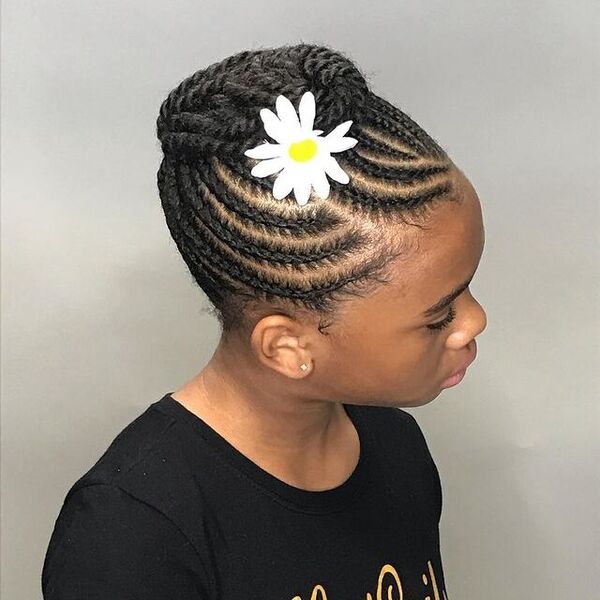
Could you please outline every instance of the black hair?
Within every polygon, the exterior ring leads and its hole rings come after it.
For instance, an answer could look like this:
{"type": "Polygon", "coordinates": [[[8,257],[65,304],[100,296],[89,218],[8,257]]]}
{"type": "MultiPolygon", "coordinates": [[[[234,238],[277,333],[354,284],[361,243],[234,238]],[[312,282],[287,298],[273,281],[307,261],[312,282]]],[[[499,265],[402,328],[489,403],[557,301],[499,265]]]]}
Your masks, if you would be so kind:
{"type": "MultiPolygon", "coordinates": [[[[368,293],[375,285],[386,282],[385,268],[393,258],[406,251],[406,239],[387,235],[384,224],[423,216],[437,200],[454,200],[450,176],[453,164],[439,144],[405,113],[371,91],[364,75],[345,54],[323,45],[301,44],[241,51],[192,74],[175,87],[161,105],[156,125],[163,156],[157,175],[158,188],[169,231],[194,280],[206,294],[225,334],[251,330],[254,308],[292,314],[305,310],[332,317],[341,298],[368,293]],[[259,112],[262,107],[274,109],[276,97],[282,93],[296,106],[306,90],[314,94],[316,105],[314,127],[327,133],[344,121],[354,120],[348,135],[358,140],[357,146],[334,156],[350,179],[349,185],[331,181],[329,198],[322,200],[313,194],[306,206],[299,206],[292,194],[280,201],[274,198],[271,191],[277,174],[259,179],[249,172],[258,161],[245,156],[243,151],[267,141],[259,112]]],[[[327,327],[320,321],[320,331],[327,327]]]]}

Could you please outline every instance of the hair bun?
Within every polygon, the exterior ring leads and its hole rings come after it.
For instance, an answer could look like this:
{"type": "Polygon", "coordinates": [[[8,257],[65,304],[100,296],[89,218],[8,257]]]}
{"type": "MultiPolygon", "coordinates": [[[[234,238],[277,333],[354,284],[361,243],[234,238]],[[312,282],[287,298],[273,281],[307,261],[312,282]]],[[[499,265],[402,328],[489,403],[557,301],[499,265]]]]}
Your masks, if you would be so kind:
{"type": "Polygon", "coordinates": [[[265,107],[275,111],[275,102],[278,95],[283,94],[298,108],[300,99],[306,91],[313,91],[317,107],[314,127],[327,133],[334,127],[345,120],[359,120],[369,93],[368,84],[355,64],[339,52],[324,46],[297,44],[299,45],[240,52],[197,72],[183,80],[162,103],[156,125],[158,136],[164,155],[200,158],[212,155],[226,156],[241,152],[243,148],[260,143],[266,137],[259,111],[265,107]]]}
{"type": "MultiPolygon", "coordinates": [[[[304,91],[310,90],[314,93],[317,107],[317,113],[315,119],[315,128],[327,130],[346,120],[359,120],[364,106],[366,106],[370,92],[366,79],[355,64],[348,58],[339,52],[322,46],[308,46],[309,50],[302,64],[308,87],[299,94],[298,101],[304,91]]],[[[296,104],[295,99],[290,98],[296,104]]]]}

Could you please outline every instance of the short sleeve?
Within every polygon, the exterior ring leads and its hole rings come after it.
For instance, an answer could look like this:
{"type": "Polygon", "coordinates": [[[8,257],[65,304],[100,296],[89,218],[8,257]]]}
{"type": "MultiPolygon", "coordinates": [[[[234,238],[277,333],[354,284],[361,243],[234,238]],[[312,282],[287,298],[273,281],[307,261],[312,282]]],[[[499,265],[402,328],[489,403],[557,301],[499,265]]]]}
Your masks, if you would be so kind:
{"type": "Polygon", "coordinates": [[[42,572],[43,600],[174,600],[180,598],[187,600],[205,600],[209,598],[206,574],[199,556],[184,534],[161,512],[128,494],[119,487],[107,484],[90,484],[68,494],[56,521],[46,554],[42,572]]]}

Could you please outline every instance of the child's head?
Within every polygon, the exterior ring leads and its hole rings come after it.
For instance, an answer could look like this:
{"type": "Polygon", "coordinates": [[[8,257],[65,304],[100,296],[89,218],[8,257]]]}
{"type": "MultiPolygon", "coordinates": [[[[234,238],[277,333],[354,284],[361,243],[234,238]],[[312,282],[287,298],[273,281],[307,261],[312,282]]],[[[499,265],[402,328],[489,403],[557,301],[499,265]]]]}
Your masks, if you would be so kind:
{"type": "Polygon", "coordinates": [[[414,406],[428,402],[440,392],[440,383],[474,356],[474,337],[485,328],[485,313],[466,289],[455,301],[451,315],[447,306],[424,316],[425,310],[475,273],[483,250],[484,232],[479,201],[472,186],[435,140],[403,112],[372,92],[356,65],[339,52],[325,46],[299,45],[240,52],[197,72],[180,83],[162,104],[156,127],[164,155],[158,174],[158,187],[169,230],[194,279],[207,295],[221,324],[224,343],[247,353],[280,374],[299,379],[313,377],[321,394],[348,402],[414,406]],[[358,141],[355,146],[332,155],[349,178],[348,184],[331,179],[329,196],[321,199],[313,190],[306,205],[299,205],[293,194],[276,200],[273,189],[278,173],[259,178],[250,172],[259,161],[243,152],[269,141],[259,112],[264,108],[274,110],[277,96],[284,95],[296,108],[306,91],[313,92],[316,103],[314,129],[326,135],[343,122],[353,120],[347,135],[358,141]]]}

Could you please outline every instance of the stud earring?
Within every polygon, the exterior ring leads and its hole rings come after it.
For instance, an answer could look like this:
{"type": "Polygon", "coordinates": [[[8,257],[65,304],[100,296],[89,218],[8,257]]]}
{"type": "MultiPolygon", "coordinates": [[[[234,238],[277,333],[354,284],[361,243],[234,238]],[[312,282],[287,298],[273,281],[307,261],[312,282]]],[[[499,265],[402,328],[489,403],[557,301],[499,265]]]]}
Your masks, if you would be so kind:
{"type": "Polygon", "coordinates": [[[300,368],[304,371],[305,371],[309,368],[308,367],[307,365],[303,363],[303,364],[300,365],[300,368]]]}

